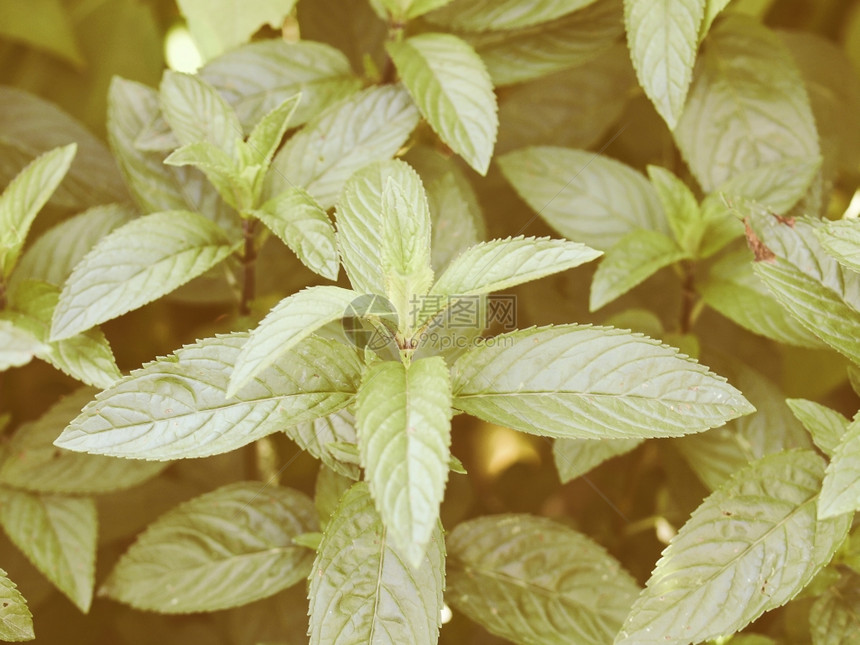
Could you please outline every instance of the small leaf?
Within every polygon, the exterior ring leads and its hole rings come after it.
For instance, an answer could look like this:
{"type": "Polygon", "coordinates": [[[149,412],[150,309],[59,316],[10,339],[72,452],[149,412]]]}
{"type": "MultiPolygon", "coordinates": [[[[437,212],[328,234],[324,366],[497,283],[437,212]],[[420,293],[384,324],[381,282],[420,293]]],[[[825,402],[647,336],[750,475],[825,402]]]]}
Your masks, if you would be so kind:
{"type": "Polygon", "coordinates": [[[451,389],[448,368],[444,360],[439,356],[415,361],[407,367],[400,362],[386,361],[375,364],[365,372],[357,399],[357,430],[362,465],[379,513],[395,547],[412,567],[417,568],[425,557],[425,551],[435,532],[449,467],[450,451],[451,389]]]}
{"type": "Polygon", "coordinates": [[[468,43],[451,34],[425,33],[397,42],[387,43],[387,49],[402,80],[421,112],[444,143],[457,153],[481,175],[485,175],[489,166],[498,129],[497,106],[492,84],[483,62],[468,43]]]}
{"type": "Polygon", "coordinates": [[[610,459],[627,453],[633,450],[643,442],[639,439],[605,439],[601,440],[581,439],[556,439],[553,443],[553,458],[562,483],[566,483],[577,478],[610,459]]]}
{"type": "Polygon", "coordinates": [[[234,248],[222,229],[202,216],[188,211],[170,211],[141,217],[115,230],[100,241],[75,268],[63,289],[54,316],[51,334],[52,341],[64,339],[151,302],[200,275],[227,257],[234,248]]]}
{"type": "Polygon", "coordinates": [[[248,337],[244,332],[200,341],[132,372],[115,385],[98,395],[63,432],[54,445],[76,451],[140,459],[163,460],[207,456],[233,450],[284,428],[336,412],[351,403],[358,388],[361,366],[352,347],[310,336],[299,346],[288,351],[250,382],[241,395],[225,402],[229,373],[248,337]]]}
{"type": "Polygon", "coordinates": [[[284,299],[272,309],[251,334],[237,358],[230,380],[227,397],[233,397],[256,375],[279,359],[282,355],[308,337],[325,324],[342,318],[348,307],[358,295],[353,291],[333,286],[313,286],[296,293],[284,299]]]}
{"type": "Polygon", "coordinates": [[[10,275],[18,259],[30,228],[36,216],[65,176],[76,153],[77,147],[74,143],[48,152],[33,161],[17,175],[5,189],[0,197],[0,274],[4,278],[10,275]]]}
{"type": "Polygon", "coordinates": [[[18,367],[28,364],[36,354],[46,350],[47,346],[41,342],[33,333],[17,326],[8,320],[0,319],[0,371],[4,371],[12,367],[18,367]]]}
{"type": "Polygon", "coordinates": [[[642,87],[660,115],[666,122],[670,130],[674,129],[683,110],[691,80],[699,42],[699,33],[705,13],[706,0],[664,0],[656,4],[648,0],[625,0],[625,19],[627,38],[633,63],[642,87]]]}
{"type": "MultiPolygon", "coordinates": [[[[345,476],[326,466],[321,465],[316,479],[314,493],[314,501],[319,515],[322,528],[325,529],[330,519],[334,513],[342,497],[352,485],[356,478],[345,476]]],[[[315,550],[319,551],[319,544],[315,550]]]]}
{"type": "Polygon", "coordinates": [[[354,415],[345,408],[331,414],[287,428],[283,432],[300,447],[319,460],[332,471],[351,480],[360,480],[360,470],[357,465],[358,459],[354,463],[341,460],[338,454],[330,449],[333,444],[348,444],[355,445],[357,441],[356,437],[355,420],[354,415]]]}
{"type": "Polygon", "coordinates": [[[619,628],[639,590],[632,577],[600,546],[585,536],[546,518],[509,514],[480,517],[460,524],[447,536],[450,559],[447,598],[457,608],[493,633],[517,643],[569,643],[601,645],[610,641],[619,628]]]}
{"type": "Polygon", "coordinates": [[[6,641],[17,642],[35,639],[32,617],[24,597],[17,589],[16,585],[8,577],[5,571],[0,568],[0,639],[6,641]]]}
{"type": "Polygon", "coordinates": [[[437,525],[424,558],[418,568],[411,567],[388,539],[388,533],[375,509],[367,485],[359,482],[346,492],[328,524],[309,578],[310,620],[310,645],[362,645],[366,643],[408,643],[412,645],[435,645],[438,639],[445,571],[445,548],[441,528],[437,525]]]}
{"type": "Polygon", "coordinates": [[[252,208],[254,200],[253,187],[250,181],[245,177],[231,157],[217,146],[207,141],[197,141],[180,147],[164,159],[164,164],[172,166],[193,166],[201,170],[223,199],[240,213],[252,208]]]}
{"type": "Polygon", "coordinates": [[[171,614],[213,611],[242,605],[274,594],[295,584],[307,576],[312,563],[312,552],[292,542],[294,537],[317,530],[318,525],[314,503],[300,492],[256,482],[241,482],[225,486],[181,504],[152,523],[120,559],[99,593],[139,609],[171,614]]]}
{"type": "Polygon", "coordinates": [[[302,188],[291,188],[266,202],[259,209],[251,211],[251,215],[259,219],[285,243],[309,269],[331,280],[336,280],[339,272],[339,260],[334,228],[327,214],[313,198],[302,188]]]}
{"type": "Polygon", "coordinates": [[[452,165],[444,174],[429,180],[424,179],[431,218],[431,263],[434,273],[438,274],[461,252],[479,242],[485,237],[485,229],[480,207],[475,193],[462,173],[452,165]]]}
{"type": "Polygon", "coordinates": [[[825,591],[815,602],[809,611],[810,629],[813,645],[838,645],[851,643],[860,631],[860,615],[856,609],[860,604],[860,576],[853,572],[849,572],[842,575],[839,582],[825,591]]]}
{"type": "Polygon", "coordinates": [[[815,232],[823,248],[843,266],[855,272],[860,272],[860,219],[845,219],[840,221],[828,222],[825,226],[818,228],[815,232]]]}
{"type": "Polygon", "coordinates": [[[292,117],[301,98],[300,94],[289,98],[266,114],[253,128],[247,139],[247,147],[251,149],[254,161],[264,167],[268,167],[283,138],[288,127],[292,121],[292,117]]]}
{"type": "Polygon", "coordinates": [[[705,223],[699,208],[698,200],[688,186],[669,170],[658,166],[648,165],[647,170],[649,178],[656,191],[661,203],[669,225],[679,246],[689,254],[695,254],[699,249],[705,227],[705,223]]]}
{"type": "Polygon", "coordinates": [[[617,329],[574,325],[534,328],[496,336],[493,342],[467,351],[453,365],[454,407],[490,422],[526,432],[558,438],[639,438],[682,435],[701,431],[755,410],[737,390],[696,362],[649,338],[617,329]]]}
{"type": "Polygon", "coordinates": [[[804,195],[821,168],[821,159],[790,158],[765,164],[737,174],[719,186],[715,190],[706,200],[723,200],[723,196],[743,198],[757,202],[775,212],[784,213],[792,209],[804,195]]]}
{"type": "Polygon", "coordinates": [[[5,489],[0,494],[4,500],[0,506],[0,522],[10,539],[47,578],[85,614],[89,611],[94,585],[97,532],[96,508],[92,499],[33,494],[5,489]]]}
{"type": "Polygon", "coordinates": [[[457,1],[428,15],[427,20],[455,29],[467,31],[478,31],[514,29],[544,23],[592,4],[595,0],[518,0],[455,0],[457,1]]]}
{"type": "Polygon", "coordinates": [[[846,428],[827,468],[822,487],[818,513],[820,519],[830,518],[845,514],[847,518],[851,518],[850,513],[860,508],[860,414],[846,428]]]}
{"type": "Polygon", "coordinates": [[[378,0],[391,15],[394,18],[401,21],[406,21],[420,16],[428,12],[450,3],[453,0],[378,0]]]}
{"type": "Polygon", "coordinates": [[[616,641],[618,645],[655,643],[684,644],[703,641],[740,630],[764,612],[784,604],[801,591],[830,559],[847,534],[851,518],[840,518],[819,522],[816,518],[818,491],[824,469],[823,459],[809,451],[791,451],[768,456],[741,471],[704,501],[670,543],[656,567],[645,589],[634,605],[616,641]]]}
{"type": "Polygon", "coordinates": [[[837,411],[812,401],[796,398],[798,399],[786,399],[786,402],[793,413],[808,431],[816,445],[827,455],[832,457],[839,445],[851,420],[837,411]]]}
{"type": "Polygon", "coordinates": [[[592,283],[589,307],[591,311],[595,311],[626,293],[661,269],[687,257],[687,253],[680,248],[676,241],[659,232],[645,229],[629,232],[609,249],[595,272],[592,283]]]}

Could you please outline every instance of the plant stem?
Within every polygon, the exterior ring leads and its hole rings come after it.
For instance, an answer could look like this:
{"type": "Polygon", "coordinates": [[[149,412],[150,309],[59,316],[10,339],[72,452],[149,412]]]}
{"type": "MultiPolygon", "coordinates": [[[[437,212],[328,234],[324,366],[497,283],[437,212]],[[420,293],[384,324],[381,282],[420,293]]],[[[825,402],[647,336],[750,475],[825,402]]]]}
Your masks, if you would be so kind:
{"type": "Polygon", "coordinates": [[[244,239],[244,248],[242,258],[242,289],[239,313],[244,316],[250,314],[250,304],[253,300],[255,296],[256,284],[256,267],[255,265],[257,256],[254,241],[254,233],[256,221],[249,219],[242,220],[242,227],[244,239]]]}
{"type": "Polygon", "coordinates": [[[695,321],[696,309],[698,298],[695,288],[694,265],[692,261],[686,260],[681,262],[682,272],[681,303],[680,321],[679,322],[680,333],[685,334],[689,333],[695,321]]]}
{"type": "Polygon", "coordinates": [[[0,310],[5,309],[7,304],[6,291],[6,284],[4,279],[0,275],[0,310]]]}

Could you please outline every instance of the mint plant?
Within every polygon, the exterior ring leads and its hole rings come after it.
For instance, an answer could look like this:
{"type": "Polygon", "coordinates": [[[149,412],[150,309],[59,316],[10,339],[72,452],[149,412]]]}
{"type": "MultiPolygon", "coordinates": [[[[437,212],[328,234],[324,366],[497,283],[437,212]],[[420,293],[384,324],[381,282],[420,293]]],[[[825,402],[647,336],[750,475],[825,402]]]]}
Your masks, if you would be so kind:
{"type": "Polygon", "coordinates": [[[0,95],[0,511],[0,640],[103,643],[448,643],[813,643],[851,643],[857,638],[860,570],[854,514],[860,507],[860,232],[857,202],[860,136],[856,6],[835,0],[817,3],[800,31],[786,29],[796,12],[789,3],[705,0],[412,0],[212,2],[111,0],[96,7],[50,2],[51,21],[0,8],[3,68],[0,95]],[[190,35],[205,63],[196,72],[167,70],[154,52],[178,33],[190,35]]]}

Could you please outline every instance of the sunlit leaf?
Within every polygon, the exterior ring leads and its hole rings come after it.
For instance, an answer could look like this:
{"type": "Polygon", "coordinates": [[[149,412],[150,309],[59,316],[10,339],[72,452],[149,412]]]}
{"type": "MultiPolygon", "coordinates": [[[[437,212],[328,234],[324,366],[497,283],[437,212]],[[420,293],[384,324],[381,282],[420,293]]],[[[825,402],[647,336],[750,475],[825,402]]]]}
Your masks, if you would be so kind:
{"type": "Polygon", "coordinates": [[[0,568],[0,636],[3,640],[15,642],[35,639],[32,617],[25,599],[17,589],[15,584],[8,577],[5,572],[0,568]]]}

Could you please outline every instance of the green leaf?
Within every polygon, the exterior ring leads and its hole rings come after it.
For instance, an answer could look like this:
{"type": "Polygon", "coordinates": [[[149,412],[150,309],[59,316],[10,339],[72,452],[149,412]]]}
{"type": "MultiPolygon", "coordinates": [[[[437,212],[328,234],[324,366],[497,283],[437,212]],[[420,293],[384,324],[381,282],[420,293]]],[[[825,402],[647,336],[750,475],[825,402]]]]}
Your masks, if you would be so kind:
{"type": "Polygon", "coordinates": [[[228,398],[235,396],[254,377],[325,324],[342,318],[347,308],[358,295],[353,291],[334,286],[313,286],[296,293],[284,299],[271,310],[251,334],[238,356],[233,369],[227,394],[228,398]]]}
{"type": "Polygon", "coordinates": [[[706,0],[664,0],[656,4],[648,0],[625,0],[625,21],[627,37],[632,59],[640,84],[660,115],[666,122],[670,130],[675,129],[684,107],[691,80],[699,42],[699,33],[705,13],[706,0]]]}
{"type": "Polygon", "coordinates": [[[431,217],[431,263],[434,273],[440,273],[458,255],[484,238],[485,230],[480,207],[476,195],[461,172],[452,165],[447,172],[429,181],[424,180],[431,217]]]}
{"type": "Polygon", "coordinates": [[[85,62],[78,45],[69,12],[60,0],[37,0],[24,4],[13,2],[0,4],[0,36],[21,42],[63,58],[78,68],[85,67],[85,62]]]}
{"type": "Polygon", "coordinates": [[[203,216],[187,211],[171,211],[151,214],[137,219],[115,230],[100,241],[75,268],[63,289],[54,316],[51,334],[53,340],[64,339],[158,299],[218,264],[232,252],[233,245],[221,229],[203,216]]]}
{"type": "Polygon", "coordinates": [[[650,165],[647,168],[648,175],[661,203],[669,225],[679,246],[689,254],[695,254],[699,249],[705,228],[702,215],[699,208],[698,200],[688,186],[669,170],[658,166],[650,165]]]}
{"type": "Polygon", "coordinates": [[[300,94],[287,99],[264,116],[255,124],[248,137],[246,144],[250,151],[255,163],[267,168],[280,145],[295,112],[301,98],[300,94]]]}
{"type": "Polygon", "coordinates": [[[463,31],[481,31],[514,29],[544,23],[592,4],[595,0],[507,0],[457,0],[451,4],[428,15],[427,19],[432,22],[463,31]]]}
{"type": "Polygon", "coordinates": [[[592,152],[547,146],[536,146],[509,153],[499,158],[498,162],[505,177],[530,207],[566,238],[583,242],[599,250],[606,250],[631,230],[646,229],[670,233],[655,190],[639,172],[619,162],[592,152]]]}
{"type": "Polygon", "coordinates": [[[857,497],[860,493],[860,414],[846,428],[827,468],[822,487],[818,513],[820,519],[830,518],[845,514],[847,518],[851,518],[850,513],[860,508],[860,502],[857,497]]]}
{"type": "Polygon", "coordinates": [[[331,517],[334,513],[342,497],[352,485],[356,478],[346,476],[324,465],[321,465],[316,478],[314,493],[314,501],[319,515],[322,528],[325,529],[331,517]]]}
{"type": "Polygon", "coordinates": [[[66,426],[93,397],[94,392],[88,388],[84,388],[60,400],[35,421],[26,423],[19,427],[8,444],[9,458],[0,463],[0,484],[38,493],[88,494],[113,492],[137,485],[155,476],[165,468],[166,464],[159,462],[133,461],[70,452],[55,447],[53,443],[66,426]]]}
{"type": "Polygon", "coordinates": [[[293,251],[302,263],[313,271],[331,280],[336,280],[339,272],[339,260],[334,228],[327,214],[313,198],[302,188],[290,188],[263,204],[258,210],[250,211],[252,215],[261,221],[293,251]]]}
{"type": "Polygon", "coordinates": [[[634,605],[616,641],[618,645],[654,643],[683,644],[702,641],[737,631],[768,610],[783,605],[803,589],[830,559],[847,534],[851,519],[840,518],[819,522],[816,518],[818,491],[824,469],[824,460],[809,451],[791,451],[768,456],[739,472],[721,488],[706,499],[672,540],[658,563],[644,591],[634,605]]]}
{"type": "Polygon", "coordinates": [[[516,84],[583,64],[608,49],[623,34],[622,5],[615,0],[596,0],[584,8],[545,23],[512,30],[469,33],[463,36],[475,49],[483,61],[495,86],[516,84]]]}
{"type": "Polygon", "coordinates": [[[187,20],[189,28],[195,41],[205,58],[213,58],[246,42],[263,26],[267,24],[276,29],[280,29],[284,21],[294,8],[296,0],[177,0],[178,7],[187,20]]]}
{"type": "Polygon", "coordinates": [[[460,524],[449,534],[447,543],[450,556],[448,589],[446,597],[454,606],[493,633],[517,643],[571,643],[601,645],[610,641],[619,628],[638,592],[638,585],[613,557],[589,538],[549,519],[523,515],[506,514],[481,517],[460,524]]]}
{"type": "Polygon", "coordinates": [[[661,269],[685,258],[689,255],[677,245],[676,241],[657,231],[643,229],[629,232],[608,250],[593,276],[589,305],[590,311],[595,311],[626,293],[661,269]]]}
{"type": "Polygon", "coordinates": [[[358,388],[361,366],[353,350],[341,344],[312,337],[294,349],[283,352],[282,357],[250,382],[241,395],[231,400],[225,400],[229,374],[248,335],[238,333],[200,341],[132,372],[115,385],[98,395],[64,431],[54,445],[75,451],[142,459],[163,460],[207,456],[233,450],[284,428],[333,413],[351,403],[358,388]]]}
{"type": "Polygon", "coordinates": [[[28,364],[36,354],[48,349],[33,333],[17,326],[8,320],[0,319],[0,372],[13,367],[18,367],[28,364]]]}
{"type": "Polygon", "coordinates": [[[732,197],[739,197],[755,201],[778,213],[785,213],[795,206],[805,194],[821,168],[821,157],[812,159],[804,158],[790,158],[762,165],[736,174],[719,186],[703,203],[704,211],[709,200],[723,200],[723,196],[732,197]]]}
{"type": "Polygon", "coordinates": [[[172,166],[193,166],[202,171],[224,200],[239,212],[244,212],[253,207],[255,199],[252,182],[241,171],[239,167],[228,154],[215,145],[207,141],[199,141],[184,145],[176,150],[164,159],[164,164],[172,166]]]}
{"type": "Polygon", "coordinates": [[[0,568],[0,639],[6,641],[17,642],[35,639],[33,627],[32,616],[29,610],[25,599],[16,586],[8,577],[5,571],[0,568]]]}
{"type": "Polygon", "coordinates": [[[95,503],[90,498],[75,498],[50,495],[40,495],[4,489],[0,493],[0,522],[10,539],[45,576],[84,613],[88,612],[91,604],[94,584],[97,532],[97,517],[95,503]]]}
{"type": "Polygon", "coordinates": [[[387,50],[402,80],[419,109],[443,142],[459,155],[481,175],[486,175],[492,155],[498,128],[497,106],[492,84],[484,64],[471,46],[460,38],[450,34],[425,33],[397,42],[387,43],[387,50]]]}
{"type": "Polygon", "coordinates": [[[139,609],[171,614],[213,611],[242,605],[274,594],[295,584],[308,575],[313,558],[310,551],[293,543],[295,536],[318,530],[316,511],[312,501],[300,492],[256,482],[241,482],[225,486],[181,504],[152,523],[120,559],[99,593],[139,609]]]}
{"type": "Polygon", "coordinates": [[[710,192],[734,176],[769,163],[798,158],[815,159],[819,154],[818,138],[813,117],[801,76],[790,55],[778,37],[750,18],[731,16],[722,21],[713,29],[703,45],[686,105],[674,133],[676,142],[693,173],[705,191],[710,192]]]}
{"type": "Polygon", "coordinates": [[[450,450],[451,387],[447,365],[441,356],[417,360],[408,366],[396,361],[378,362],[365,372],[357,399],[357,431],[362,465],[380,516],[396,549],[413,568],[418,568],[425,556],[425,551],[435,532],[449,468],[450,450]]]}
{"type": "Polygon", "coordinates": [[[328,524],[309,578],[310,620],[310,645],[363,645],[367,643],[408,643],[416,645],[435,645],[438,639],[445,571],[445,547],[441,529],[437,525],[420,568],[412,568],[388,539],[388,533],[375,509],[367,485],[359,482],[346,492],[328,524]]]}
{"type": "Polygon", "coordinates": [[[342,409],[337,412],[290,427],[284,430],[285,434],[301,448],[322,462],[327,468],[341,476],[354,480],[360,479],[360,470],[357,463],[349,463],[339,459],[339,455],[329,447],[333,444],[350,444],[355,445],[357,441],[354,416],[348,409],[342,409]]]}
{"type": "Polygon", "coordinates": [[[785,400],[793,413],[808,431],[816,445],[828,456],[833,456],[849,424],[850,420],[837,411],[810,400],[797,398],[785,400]]]}
{"type": "Polygon", "coordinates": [[[289,99],[300,94],[290,125],[299,126],[333,103],[358,90],[362,82],[353,75],[348,61],[342,52],[325,44],[308,40],[288,42],[278,39],[268,39],[243,46],[208,63],[199,71],[199,76],[218,90],[222,97],[233,106],[243,126],[248,131],[267,114],[289,99]]]}
{"type": "Polygon", "coordinates": [[[398,151],[419,121],[419,113],[403,88],[399,85],[368,88],[328,108],[292,137],[275,157],[267,179],[265,195],[270,199],[291,187],[305,188],[326,210],[333,205],[347,179],[356,171],[367,164],[389,158],[398,151]]]}
{"type": "Polygon", "coordinates": [[[467,351],[453,365],[454,407],[490,422],[525,432],[559,438],[639,438],[682,435],[702,431],[754,410],[737,390],[696,362],[649,338],[619,329],[573,325],[527,329],[497,336],[489,343],[467,351]]]}
{"type": "Polygon", "coordinates": [[[75,143],[46,153],[32,162],[13,179],[0,196],[0,275],[7,278],[14,268],[23,246],[30,228],[36,216],[65,176],[76,153],[77,147],[75,143]]]}
{"type": "Polygon", "coordinates": [[[450,3],[453,0],[378,0],[391,15],[394,18],[401,21],[406,21],[420,16],[430,11],[438,8],[450,3]]]}
{"type": "Polygon", "coordinates": [[[725,8],[731,0],[706,0],[705,5],[705,13],[699,36],[699,41],[702,41],[708,33],[712,24],[716,18],[725,8]]]}
{"type": "Polygon", "coordinates": [[[841,265],[855,272],[860,272],[860,219],[845,219],[840,221],[828,222],[825,226],[816,229],[815,233],[824,250],[834,257],[841,265]]]}
{"type": "Polygon", "coordinates": [[[839,582],[825,591],[815,602],[809,611],[810,629],[813,645],[839,645],[851,643],[860,631],[860,614],[857,609],[860,605],[860,576],[852,572],[845,573],[839,582]]]}
{"type": "Polygon", "coordinates": [[[599,257],[602,253],[579,243],[556,239],[519,236],[515,238],[499,239],[480,243],[467,249],[454,259],[432,287],[431,294],[464,296],[479,295],[509,288],[573,268],[599,257]]]}
{"type": "Polygon", "coordinates": [[[644,441],[639,439],[605,439],[601,440],[581,439],[556,439],[553,443],[553,458],[562,483],[567,483],[579,477],[608,460],[632,451],[644,441]]]}
{"type": "Polygon", "coordinates": [[[235,158],[237,142],[244,139],[243,128],[231,106],[221,97],[215,89],[198,76],[171,71],[165,71],[160,87],[160,102],[164,117],[180,142],[184,145],[205,141],[222,150],[231,158],[235,158]]]}
{"type": "Polygon", "coordinates": [[[110,204],[92,208],[60,223],[50,229],[29,246],[18,263],[12,278],[11,285],[26,279],[38,280],[61,287],[71,274],[73,269],[93,246],[110,232],[134,218],[136,214],[129,205],[110,204]]]}

